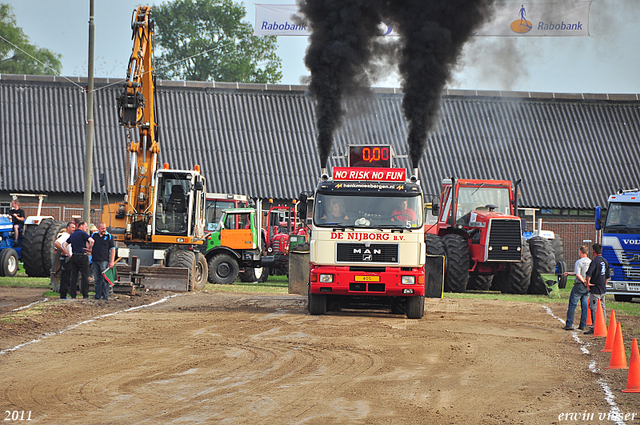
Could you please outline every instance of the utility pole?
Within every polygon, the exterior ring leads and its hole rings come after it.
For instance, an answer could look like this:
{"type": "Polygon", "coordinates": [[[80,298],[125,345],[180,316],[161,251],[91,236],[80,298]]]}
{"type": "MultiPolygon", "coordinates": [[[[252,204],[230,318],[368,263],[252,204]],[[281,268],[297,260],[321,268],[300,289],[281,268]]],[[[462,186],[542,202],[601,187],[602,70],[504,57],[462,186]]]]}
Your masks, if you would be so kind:
{"type": "Polygon", "coordinates": [[[94,82],[94,37],[95,33],[94,20],[94,0],[90,0],[89,33],[88,72],[87,114],[86,131],[86,150],[85,161],[84,202],[83,221],[91,222],[90,210],[91,202],[92,178],[92,164],[93,150],[94,128],[93,116],[94,82]]]}

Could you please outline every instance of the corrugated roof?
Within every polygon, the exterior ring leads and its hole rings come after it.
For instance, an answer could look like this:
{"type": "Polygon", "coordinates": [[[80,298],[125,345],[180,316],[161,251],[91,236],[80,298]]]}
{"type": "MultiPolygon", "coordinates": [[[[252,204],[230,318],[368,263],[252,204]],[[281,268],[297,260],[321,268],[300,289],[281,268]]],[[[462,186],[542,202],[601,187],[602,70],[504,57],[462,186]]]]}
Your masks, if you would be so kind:
{"type": "MultiPolygon", "coordinates": [[[[426,192],[436,194],[442,177],[522,179],[522,205],[546,208],[570,208],[585,209],[604,204],[609,194],[619,188],[637,187],[639,183],[638,160],[640,152],[640,103],[637,95],[606,95],[468,91],[448,90],[443,97],[440,115],[420,164],[420,177],[426,192]]],[[[312,190],[320,173],[316,151],[313,103],[306,95],[304,86],[223,83],[159,82],[156,97],[161,151],[160,162],[168,162],[172,168],[190,168],[200,163],[209,191],[243,193],[253,197],[291,199],[304,190],[312,190]]],[[[85,79],[74,77],[72,85],[68,78],[1,75],[0,80],[0,117],[3,154],[0,158],[0,191],[59,193],[83,193],[86,102],[85,79]]],[[[396,89],[379,89],[369,98],[345,102],[348,113],[336,136],[330,165],[346,165],[346,160],[334,157],[345,154],[348,144],[391,144],[397,153],[406,155],[406,124],[401,108],[402,96],[396,89]]],[[[94,186],[97,193],[99,173],[105,173],[107,191],[111,194],[124,195],[127,162],[126,132],[117,122],[116,94],[121,90],[115,80],[96,80],[95,117],[94,186]]],[[[396,160],[395,166],[409,167],[408,158],[396,160]]]]}

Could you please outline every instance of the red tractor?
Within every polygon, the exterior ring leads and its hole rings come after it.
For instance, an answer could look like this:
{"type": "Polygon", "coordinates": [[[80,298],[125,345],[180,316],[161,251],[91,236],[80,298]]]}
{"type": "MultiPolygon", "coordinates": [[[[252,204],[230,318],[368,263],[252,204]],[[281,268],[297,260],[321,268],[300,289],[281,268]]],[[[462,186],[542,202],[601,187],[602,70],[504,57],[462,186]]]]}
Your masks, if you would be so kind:
{"type": "Polygon", "coordinates": [[[552,249],[548,241],[540,237],[531,238],[528,243],[522,239],[523,224],[520,218],[513,213],[517,210],[515,194],[520,181],[512,188],[511,181],[501,180],[450,179],[443,179],[437,222],[428,229],[425,238],[428,254],[445,255],[445,291],[454,292],[464,292],[468,289],[486,290],[492,287],[504,292],[515,293],[527,293],[532,279],[542,279],[539,273],[553,273],[555,262],[552,249]]]}
{"type": "Polygon", "coordinates": [[[291,248],[308,241],[308,232],[306,227],[296,219],[297,215],[296,208],[285,206],[274,206],[269,209],[267,220],[267,229],[266,236],[267,254],[274,256],[275,264],[270,274],[288,275],[289,253],[291,248]]]}

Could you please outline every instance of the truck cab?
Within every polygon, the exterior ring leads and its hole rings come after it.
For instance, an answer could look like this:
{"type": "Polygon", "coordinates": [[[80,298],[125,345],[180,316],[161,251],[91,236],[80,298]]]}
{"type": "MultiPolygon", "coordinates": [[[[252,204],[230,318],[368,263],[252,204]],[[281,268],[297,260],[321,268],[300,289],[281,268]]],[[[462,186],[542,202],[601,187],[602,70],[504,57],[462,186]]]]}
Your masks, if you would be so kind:
{"type": "Polygon", "coordinates": [[[315,191],[311,230],[310,256],[309,310],[311,314],[323,314],[329,310],[352,306],[359,308],[390,308],[392,312],[405,312],[409,318],[420,318],[424,315],[425,272],[424,268],[426,256],[422,208],[424,204],[422,189],[416,177],[407,178],[405,169],[358,166],[360,167],[333,167],[332,178],[324,174],[315,191]]]}
{"type": "Polygon", "coordinates": [[[603,216],[601,207],[596,207],[596,230],[602,230],[602,240],[603,256],[610,264],[610,279],[607,286],[607,294],[613,294],[617,301],[630,301],[635,297],[640,297],[640,192],[638,189],[622,190],[608,198],[608,207],[606,217],[603,216]]]}

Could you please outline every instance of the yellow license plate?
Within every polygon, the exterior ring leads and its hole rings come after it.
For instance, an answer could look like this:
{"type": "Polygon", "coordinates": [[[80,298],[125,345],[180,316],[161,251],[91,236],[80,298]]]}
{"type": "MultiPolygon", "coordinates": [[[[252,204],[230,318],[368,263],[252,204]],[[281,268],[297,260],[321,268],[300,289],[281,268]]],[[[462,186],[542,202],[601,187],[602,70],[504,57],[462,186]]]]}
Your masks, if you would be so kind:
{"type": "Polygon", "coordinates": [[[360,282],[378,282],[380,279],[380,277],[378,276],[355,276],[355,281],[360,282]]]}

